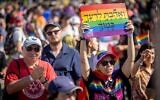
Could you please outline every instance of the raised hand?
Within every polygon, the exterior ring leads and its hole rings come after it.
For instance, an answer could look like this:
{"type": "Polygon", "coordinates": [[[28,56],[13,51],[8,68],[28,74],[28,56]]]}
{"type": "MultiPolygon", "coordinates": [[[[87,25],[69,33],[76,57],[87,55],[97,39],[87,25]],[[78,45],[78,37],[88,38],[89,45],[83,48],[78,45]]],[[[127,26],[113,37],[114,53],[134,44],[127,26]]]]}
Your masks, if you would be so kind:
{"type": "Polygon", "coordinates": [[[33,66],[33,70],[31,74],[31,75],[34,80],[40,79],[44,74],[44,69],[41,67],[37,65],[36,64],[34,68],[33,66]]]}
{"type": "Polygon", "coordinates": [[[153,53],[152,51],[153,50],[147,49],[143,51],[141,55],[141,58],[140,59],[142,60],[146,63],[150,63],[151,62],[153,53]]]}
{"type": "Polygon", "coordinates": [[[89,29],[90,28],[88,24],[87,23],[85,24],[81,24],[80,28],[79,29],[80,36],[83,37],[84,29],[89,29]]]}
{"type": "Polygon", "coordinates": [[[133,33],[134,31],[134,27],[131,21],[129,19],[129,21],[125,23],[124,30],[126,32],[128,32],[133,33]]]}

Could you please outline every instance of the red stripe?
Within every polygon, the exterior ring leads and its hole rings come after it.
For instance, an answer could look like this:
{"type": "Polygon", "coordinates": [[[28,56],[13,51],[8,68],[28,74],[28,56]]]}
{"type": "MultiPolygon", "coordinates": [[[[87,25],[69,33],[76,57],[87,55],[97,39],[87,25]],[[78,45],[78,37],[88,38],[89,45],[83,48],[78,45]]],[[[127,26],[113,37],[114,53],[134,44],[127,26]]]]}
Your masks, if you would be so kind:
{"type": "Polygon", "coordinates": [[[80,9],[82,11],[89,11],[94,10],[107,9],[111,9],[116,8],[114,9],[121,8],[126,8],[125,4],[123,3],[115,3],[111,4],[99,4],[89,5],[81,6],[80,9]]]}
{"type": "Polygon", "coordinates": [[[143,33],[139,35],[138,34],[137,39],[141,39],[140,40],[144,38],[148,38],[148,33],[143,33]]]}
{"type": "Polygon", "coordinates": [[[77,95],[78,100],[88,100],[89,95],[88,92],[87,88],[84,81],[83,80],[82,78],[80,81],[80,87],[84,88],[83,89],[83,91],[78,92],[78,97],[77,95]]]}

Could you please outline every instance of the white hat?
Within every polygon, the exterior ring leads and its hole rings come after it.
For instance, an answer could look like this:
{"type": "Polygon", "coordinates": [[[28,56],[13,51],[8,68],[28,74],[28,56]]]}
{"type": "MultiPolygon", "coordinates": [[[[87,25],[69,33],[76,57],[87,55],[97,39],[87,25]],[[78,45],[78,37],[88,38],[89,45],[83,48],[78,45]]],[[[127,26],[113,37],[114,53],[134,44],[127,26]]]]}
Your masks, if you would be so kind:
{"type": "Polygon", "coordinates": [[[34,44],[39,46],[42,47],[42,43],[41,43],[40,39],[34,36],[30,36],[24,41],[23,46],[26,47],[27,47],[34,44]]]}

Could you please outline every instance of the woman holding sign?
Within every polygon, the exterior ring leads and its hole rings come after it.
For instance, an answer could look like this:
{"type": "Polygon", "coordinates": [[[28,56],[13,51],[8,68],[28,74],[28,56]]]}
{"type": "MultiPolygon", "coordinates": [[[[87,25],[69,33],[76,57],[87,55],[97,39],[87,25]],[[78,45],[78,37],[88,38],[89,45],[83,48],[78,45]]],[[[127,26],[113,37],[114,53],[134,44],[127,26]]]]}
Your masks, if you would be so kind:
{"type": "MultiPolygon", "coordinates": [[[[81,59],[81,69],[83,78],[85,82],[86,86],[88,90],[88,99],[91,100],[120,100],[124,99],[124,91],[123,93],[124,88],[123,85],[124,81],[122,77],[126,77],[129,78],[132,67],[133,67],[135,55],[135,51],[133,39],[133,34],[134,28],[131,22],[127,22],[125,25],[125,30],[126,32],[130,32],[130,34],[128,34],[128,46],[129,44],[128,53],[128,57],[123,66],[122,65],[122,69],[114,70],[114,65],[116,61],[116,59],[115,55],[109,52],[105,51],[98,53],[97,58],[96,70],[94,71],[91,70],[89,64],[87,57],[86,41],[83,38],[81,41],[80,51],[81,59]]],[[[86,25],[82,25],[84,26],[80,29],[85,29],[89,27],[86,25]]]]}

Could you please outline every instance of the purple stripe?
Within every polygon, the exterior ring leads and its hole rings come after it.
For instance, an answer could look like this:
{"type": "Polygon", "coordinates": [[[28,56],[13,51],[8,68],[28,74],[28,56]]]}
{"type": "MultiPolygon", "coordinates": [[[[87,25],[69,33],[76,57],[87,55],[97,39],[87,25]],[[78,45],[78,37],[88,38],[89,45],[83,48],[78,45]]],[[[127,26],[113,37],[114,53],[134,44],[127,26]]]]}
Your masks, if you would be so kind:
{"type": "Polygon", "coordinates": [[[105,31],[99,32],[94,33],[94,32],[90,34],[84,34],[84,36],[86,39],[94,37],[100,37],[107,36],[120,35],[128,34],[130,33],[123,31],[125,30],[116,30],[112,31],[114,30],[108,31],[109,30],[105,31]]]}
{"type": "Polygon", "coordinates": [[[144,38],[146,39],[143,39],[139,41],[137,42],[141,44],[148,43],[149,42],[148,38],[144,38]]]}

